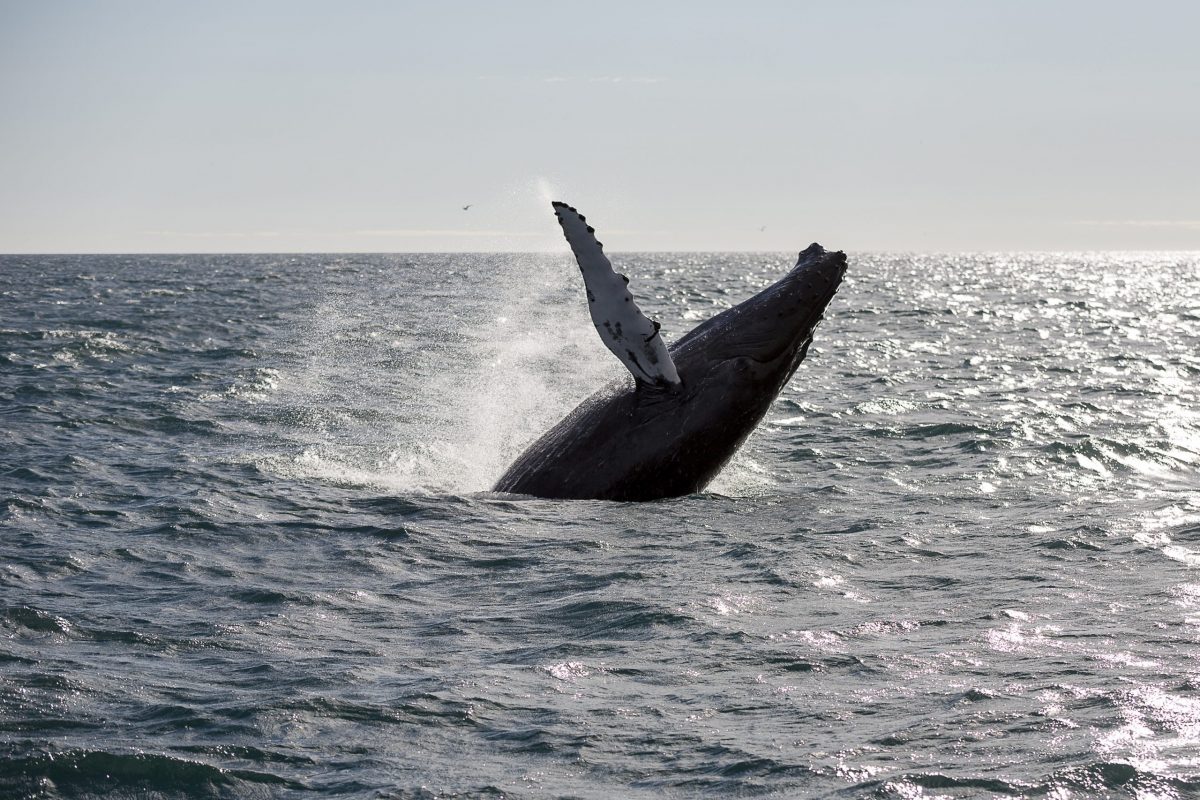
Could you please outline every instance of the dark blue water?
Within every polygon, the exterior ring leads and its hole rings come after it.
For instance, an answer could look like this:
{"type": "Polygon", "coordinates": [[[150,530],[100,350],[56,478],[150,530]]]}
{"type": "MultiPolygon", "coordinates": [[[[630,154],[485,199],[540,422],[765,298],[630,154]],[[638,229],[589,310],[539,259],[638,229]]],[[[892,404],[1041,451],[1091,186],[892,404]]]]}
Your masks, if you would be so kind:
{"type": "MultiPolygon", "coordinates": [[[[1200,256],[1098,255],[857,256],[806,361],[742,454],[706,494],[644,505],[521,499],[486,492],[519,449],[620,368],[592,332],[569,256],[0,256],[0,796],[11,797],[1050,797],[1188,797],[1200,792],[1200,256]]],[[[658,254],[620,258],[640,301],[672,338],[783,273],[787,256],[658,254]]]]}

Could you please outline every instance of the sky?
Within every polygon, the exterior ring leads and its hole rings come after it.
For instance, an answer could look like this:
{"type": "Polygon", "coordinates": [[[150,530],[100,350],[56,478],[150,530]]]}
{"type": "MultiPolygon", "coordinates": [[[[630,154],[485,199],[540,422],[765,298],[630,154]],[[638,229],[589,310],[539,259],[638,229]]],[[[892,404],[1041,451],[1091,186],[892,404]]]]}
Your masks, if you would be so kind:
{"type": "Polygon", "coordinates": [[[368,2],[120,0],[0,0],[0,253],[544,251],[563,247],[547,200],[563,199],[586,213],[609,250],[799,250],[812,241],[850,251],[1200,249],[1200,3],[990,0],[791,2],[368,2]]]}

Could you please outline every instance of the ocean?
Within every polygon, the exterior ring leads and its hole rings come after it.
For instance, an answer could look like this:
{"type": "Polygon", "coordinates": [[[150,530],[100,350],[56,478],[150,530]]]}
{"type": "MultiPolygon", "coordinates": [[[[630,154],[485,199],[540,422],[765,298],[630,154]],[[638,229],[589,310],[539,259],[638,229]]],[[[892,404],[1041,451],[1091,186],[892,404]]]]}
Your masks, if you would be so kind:
{"type": "MultiPolygon", "coordinates": [[[[590,327],[578,272],[568,254],[0,256],[0,797],[225,798],[1089,797],[1184,798],[1200,794],[1200,253],[855,254],[806,360],[738,456],[706,493],[648,504],[549,501],[490,493],[492,482],[527,444],[621,369],[590,327]]],[[[614,257],[669,341],[785,273],[795,254],[649,253],[614,257]]]]}

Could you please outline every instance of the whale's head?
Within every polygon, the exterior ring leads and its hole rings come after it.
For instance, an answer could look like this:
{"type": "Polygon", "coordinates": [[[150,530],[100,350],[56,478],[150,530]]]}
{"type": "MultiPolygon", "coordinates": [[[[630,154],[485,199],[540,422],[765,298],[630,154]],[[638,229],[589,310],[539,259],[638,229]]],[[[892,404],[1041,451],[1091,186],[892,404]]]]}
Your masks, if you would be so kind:
{"type": "Polygon", "coordinates": [[[703,323],[681,340],[672,351],[684,384],[706,384],[705,393],[711,396],[715,387],[723,387],[730,400],[736,402],[742,392],[754,398],[768,397],[768,404],[788,381],[807,353],[815,328],[840,284],[846,269],[846,257],[842,251],[829,252],[815,243],[800,253],[797,264],[787,275],[749,299],[703,323]]]}

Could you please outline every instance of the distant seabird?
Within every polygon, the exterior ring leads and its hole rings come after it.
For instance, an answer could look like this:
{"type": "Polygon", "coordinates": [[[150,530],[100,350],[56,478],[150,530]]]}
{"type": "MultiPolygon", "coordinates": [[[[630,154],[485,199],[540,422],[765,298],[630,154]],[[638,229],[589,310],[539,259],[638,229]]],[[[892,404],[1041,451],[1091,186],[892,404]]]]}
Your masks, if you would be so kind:
{"type": "Polygon", "coordinates": [[[465,211],[469,210],[469,208],[474,204],[467,204],[462,207],[462,210],[465,211]]]}

